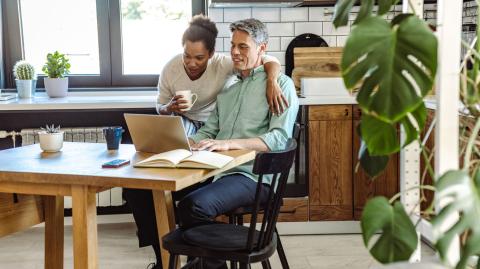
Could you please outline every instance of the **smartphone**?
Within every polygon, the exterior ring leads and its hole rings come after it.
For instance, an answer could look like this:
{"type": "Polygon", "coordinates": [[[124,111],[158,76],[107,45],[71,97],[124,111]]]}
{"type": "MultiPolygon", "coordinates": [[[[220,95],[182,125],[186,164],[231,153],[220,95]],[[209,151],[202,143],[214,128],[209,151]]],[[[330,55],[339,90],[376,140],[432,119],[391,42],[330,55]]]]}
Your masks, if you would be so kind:
{"type": "Polygon", "coordinates": [[[130,163],[130,160],[124,159],[116,159],[102,164],[102,168],[117,168],[126,165],[130,163]]]}

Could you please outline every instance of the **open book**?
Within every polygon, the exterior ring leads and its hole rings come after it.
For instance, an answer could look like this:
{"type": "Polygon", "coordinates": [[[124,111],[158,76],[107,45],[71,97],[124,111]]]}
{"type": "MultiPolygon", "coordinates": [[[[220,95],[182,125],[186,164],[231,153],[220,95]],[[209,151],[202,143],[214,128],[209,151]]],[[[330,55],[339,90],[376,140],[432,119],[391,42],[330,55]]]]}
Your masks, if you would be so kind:
{"type": "Polygon", "coordinates": [[[191,152],[187,150],[183,149],[178,149],[176,150],[169,151],[154,155],[133,165],[136,167],[169,167],[174,168],[178,167],[189,168],[217,169],[223,167],[233,160],[235,158],[214,152],[204,151],[195,151],[191,152]]]}

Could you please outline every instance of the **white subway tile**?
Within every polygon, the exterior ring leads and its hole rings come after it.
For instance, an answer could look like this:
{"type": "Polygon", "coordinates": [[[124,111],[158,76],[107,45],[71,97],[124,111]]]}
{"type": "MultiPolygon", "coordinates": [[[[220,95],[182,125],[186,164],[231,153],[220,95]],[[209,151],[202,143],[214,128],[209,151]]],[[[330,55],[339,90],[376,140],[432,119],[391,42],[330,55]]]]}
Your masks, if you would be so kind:
{"type": "Polygon", "coordinates": [[[227,53],[230,53],[231,43],[231,38],[223,38],[223,51],[227,53]]]}
{"type": "Polygon", "coordinates": [[[230,23],[218,23],[216,24],[218,31],[218,37],[230,37],[231,34],[230,31],[229,27],[230,23]]]}
{"type": "Polygon", "coordinates": [[[292,8],[282,8],[281,11],[281,21],[284,22],[293,22],[304,21],[308,21],[308,8],[306,7],[296,7],[292,8]]]}
{"type": "Polygon", "coordinates": [[[323,7],[309,7],[309,21],[325,21],[325,16],[324,11],[325,13],[325,8],[323,7]]]}
{"type": "Polygon", "coordinates": [[[252,8],[252,18],[255,18],[263,22],[280,22],[280,8],[252,8]]]}
{"type": "Polygon", "coordinates": [[[294,23],[266,23],[267,28],[270,36],[294,36],[294,23]]]}
{"type": "Polygon", "coordinates": [[[337,38],[337,44],[336,46],[340,47],[344,47],[348,38],[348,36],[339,36],[335,37],[337,38]]]}
{"type": "Polygon", "coordinates": [[[244,19],[247,19],[252,17],[252,12],[251,8],[225,8],[224,11],[224,22],[232,22],[244,19]]]}
{"type": "Polygon", "coordinates": [[[350,26],[346,26],[342,27],[336,29],[333,24],[332,22],[323,22],[323,34],[326,35],[348,35],[350,32],[350,26]]]}
{"type": "Polygon", "coordinates": [[[216,42],[215,49],[216,52],[220,52],[224,51],[224,49],[223,38],[216,38],[216,42]]]}
{"type": "Polygon", "coordinates": [[[223,8],[209,8],[208,13],[208,17],[213,21],[218,23],[219,22],[223,22],[223,8]]]}
{"type": "Polygon", "coordinates": [[[323,35],[322,37],[327,43],[329,47],[336,47],[337,45],[337,40],[336,36],[327,36],[323,35]]]}
{"type": "Polygon", "coordinates": [[[322,22],[297,22],[299,23],[295,23],[295,36],[306,33],[312,33],[320,36],[323,34],[322,29],[322,22]]]}
{"type": "Polygon", "coordinates": [[[280,37],[272,37],[270,38],[269,39],[268,45],[267,47],[267,51],[280,51],[280,37]]]}
{"type": "Polygon", "coordinates": [[[281,65],[285,65],[285,52],[267,52],[267,54],[277,58],[279,61],[281,65]]]}
{"type": "Polygon", "coordinates": [[[288,46],[290,43],[294,38],[295,37],[281,37],[281,46],[280,50],[282,51],[286,51],[287,50],[288,46]]]}

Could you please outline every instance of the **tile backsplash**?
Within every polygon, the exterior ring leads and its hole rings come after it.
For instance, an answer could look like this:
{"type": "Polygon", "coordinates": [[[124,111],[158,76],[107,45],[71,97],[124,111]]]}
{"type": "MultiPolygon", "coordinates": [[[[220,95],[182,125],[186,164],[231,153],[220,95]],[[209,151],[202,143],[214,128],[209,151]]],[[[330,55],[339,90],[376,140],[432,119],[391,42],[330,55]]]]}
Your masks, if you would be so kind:
{"type": "MultiPolygon", "coordinates": [[[[330,47],[341,47],[345,45],[352,24],[359,10],[359,6],[354,6],[349,16],[349,25],[341,28],[335,29],[332,22],[333,18],[334,7],[302,7],[280,8],[276,7],[260,8],[256,7],[248,8],[209,8],[208,12],[210,18],[217,23],[219,34],[217,40],[216,51],[222,53],[229,53],[230,43],[230,37],[229,24],[234,21],[253,17],[260,20],[266,24],[268,29],[270,38],[267,53],[278,58],[282,64],[282,71],[284,71],[285,53],[287,47],[290,41],[296,36],[306,33],[313,33],[322,37],[330,47]]],[[[464,2],[463,21],[463,25],[476,24],[476,1],[464,2]]],[[[424,4],[424,17],[425,21],[432,25],[436,25],[437,9],[437,4],[424,4]]],[[[390,20],[396,15],[401,13],[402,7],[399,4],[384,16],[390,20]]],[[[466,28],[464,26],[463,35],[464,39],[470,40],[474,33],[471,26],[466,28]]]]}

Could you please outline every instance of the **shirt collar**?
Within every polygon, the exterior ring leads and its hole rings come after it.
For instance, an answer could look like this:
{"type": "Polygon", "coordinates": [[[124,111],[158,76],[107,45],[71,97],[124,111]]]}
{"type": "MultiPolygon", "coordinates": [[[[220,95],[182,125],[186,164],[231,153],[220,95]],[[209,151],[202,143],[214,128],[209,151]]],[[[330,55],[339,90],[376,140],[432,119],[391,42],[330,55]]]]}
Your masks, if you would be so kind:
{"type": "MultiPolygon", "coordinates": [[[[250,71],[250,75],[247,77],[245,78],[250,78],[255,79],[256,75],[260,73],[265,72],[264,67],[264,65],[261,65],[255,68],[250,71]]],[[[242,80],[244,79],[239,71],[238,70],[236,74],[238,79],[242,80]]]]}

